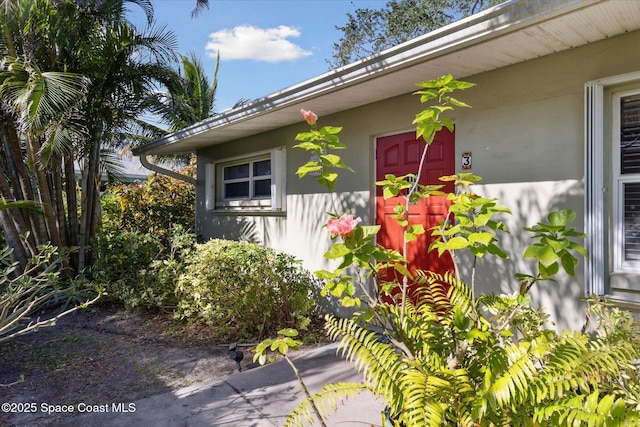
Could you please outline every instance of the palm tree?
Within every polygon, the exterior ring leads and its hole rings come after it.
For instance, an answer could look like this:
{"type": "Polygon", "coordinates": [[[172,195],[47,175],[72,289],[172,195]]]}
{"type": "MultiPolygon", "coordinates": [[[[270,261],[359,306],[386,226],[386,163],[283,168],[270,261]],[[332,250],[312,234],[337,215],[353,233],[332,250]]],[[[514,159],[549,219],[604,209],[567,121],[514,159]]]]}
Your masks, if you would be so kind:
{"type": "MultiPolygon", "coordinates": [[[[150,95],[149,103],[153,105],[153,111],[160,121],[167,125],[165,129],[156,127],[152,133],[154,138],[160,137],[168,132],[173,132],[191,125],[212,116],[215,109],[215,97],[218,84],[217,77],[220,59],[218,54],[212,82],[207,76],[202,63],[195,53],[191,52],[186,56],[181,54],[182,68],[177,70],[168,70],[161,80],[165,90],[150,95]]],[[[158,157],[164,162],[179,165],[189,164],[192,159],[191,153],[184,155],[171,155],[158,157]]],[[[147,142],[144,139],[138,142],[147,142]]]]}
{"type": "Polygon", "coordinates": [[[201,61],[192,51],[188,56],[181,56],[182,64],[182,70],[168,75],[164,81],[167,90],[160,95],[156,110],[163,121],[169,125],[168,131],[172,132],[203,120],[213,115],[215,106],[215,97],[218,83],[217,79],[220,57],[218,55],[212,83],[208,78],[201,61]]]}
{"type": "MultiPolygon", "coordinates": [[[[86,247],[100,225],[101,216],[99,199],[100,153],[103,148],[116,149],[130,144],[139,138],[140,133],[149,133],[149,127],[138,119],[150,106],[147,100],[149,93],[155,90],[157,78],[166,73],[166,68],[163,64],[174,60],[173,51],[175,41],[172,35],[161,29],[150,28],[146,34],[138,34],[125,21],[115,24],[88,41],[84,48],[88,51],[101,51],[85,67],[85,73],[89,75],[95,83],[89,90],[85,121],[87,123],[88,135],[79,146],[83,176],[83,188],[81,205],[88,207],[81,217],[79,243],[81,248],[86,247]],[[138,58],[150,58],[150,61],[140,62],[138,58]]],[[[84,265],[82,257],[79,264],[84,265]]]]}
{"type": "MultiPolygon", "coordinates": [[[[83,252],[100,223],[99,186],[100,154],[103,148],[121,146],[134,139],[132,135],[142,128],[137,116],[149,106],[147,94],[156,87],[156,77],[165,74],[165,62],[172,61],[175,41],[171,33],[150,27],[146,33],[138,33],[124,18],[125,0],[74,1],[70,0],[3,0],[0,4],[0,50],[4,59],[0,64],[0,116],[3,120],[0,171],[0,195],[8,200],[30,200],[43,202],[44,216],[10,209],[2,222],[8,241],[16,242],[21,234],[28,232],[29,239],[23,239],[22,251],[13,249],[15,256],[28,255],[36,245],[48,241],[57,246],[81,246],[74,268],[77,272],[87,263],[83,252]],[[74,166],[77,162],[82,167],[81,200],[76,199],[76,180],[74,166]]],[[[150,0],[130,0],[142,6],[151,22],[152,10],[150,0]]]]}
{"type": "Polygon", "coordinates": [[[56,131],[67,121],[76,105],[82,98],[88,82],[82,76],[53,69],[35,56],[51,58],[45,54],[44,43],[33,43],[36,36],[46,40],[47,35],[37,29],[35,22],[47,5],[43,0],[13,2],[3,1],[0,13],[2,30],[0,47],[3,57],[0,73],[0,114],[3,120],[2,147],[4,161],[0,166],[0,189],[2,197],[8,200],[42,201],[44,216],[33,212],[17,211],[3,213],[3,225],[7,241],[13,245],[14,252],[22,265],[26,265],[26,256],[35,255],[36,247],[48,241],[57,246],[66,244],[59,220],[60,203],[55,204],[51,182],[56,177],[46,173],[48,164],[54,155],[61,150],[60,135],[72,135],[79,129],[70,121],[64,132],[56,131]]]}

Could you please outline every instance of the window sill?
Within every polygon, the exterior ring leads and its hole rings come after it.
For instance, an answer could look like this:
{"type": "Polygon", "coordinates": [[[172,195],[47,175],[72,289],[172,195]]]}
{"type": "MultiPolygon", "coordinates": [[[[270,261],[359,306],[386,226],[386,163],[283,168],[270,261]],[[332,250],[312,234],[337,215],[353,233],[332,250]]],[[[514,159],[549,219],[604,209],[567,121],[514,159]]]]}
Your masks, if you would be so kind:
{"type": "Polygon", "coordinates": [[[247,208],[231,208],[223,209],[219,208],[215,210],[210,210],[206,212],[213,216],[261,216],[282,217],[286,217],[286,211],[280,210],[267,209],[263,209],[255,208],[257,209],[247,208]]]}
{"type": "Polygon", "coordinates": [[[640,312],[640,294],[634,295],[627,295],[623,296],[614,294],[608,294],[602,296],[606,301],[612,304],[621,309],[637,312],[640,312]]]}

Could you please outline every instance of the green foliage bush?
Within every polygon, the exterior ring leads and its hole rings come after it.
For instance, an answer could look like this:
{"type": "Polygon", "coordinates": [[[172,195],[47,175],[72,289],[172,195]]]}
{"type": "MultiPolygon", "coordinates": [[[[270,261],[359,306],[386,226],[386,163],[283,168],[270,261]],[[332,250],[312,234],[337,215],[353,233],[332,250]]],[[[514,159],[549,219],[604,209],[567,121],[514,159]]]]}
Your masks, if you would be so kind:
{"type": "MultiPolygon", "coordinates": [[[[110,185],[102,200],[103,216],[103,228],[107,230],[117,230],[136,231],[142,233],[150,233],[161,238],[165,245],[168,241],[172,230],[175,225],[180,225],[188,232],[193,232],[194,228],[195,208],[195,190],[193,184],[157,174],[149,175],[148,181],[131,184],[118,184],[110,185]]],[[[193,176],[195,172],[195,165],[191,165],[180,172],[188,176],[193,176]]]]}
{"type": "Polygon", "coordinates": [[[105,291],[109,298],[122,301],[127,308],[145,308],[172,311],[178,303],[175,290],[176,280],[182,270],[182,258],[191,248],[196,241],[195,235],[183,231],[182,227],[176,226],[169,239],[168,246],[163,246],[160,237],[147,233],[125,230],[103,231],[97,234],[93,245],[96,261],[92,268],[94,283],[105,291]]]}
{"type": "MultiPolygon", "coordinates": [[[[218,240],[199,245],[193,232],[194,210],[194,190],[192,184],[153,174],[146,182],[128,185],[119,184],[111,186],[102,200],[103,214],[103,227],[93,242],[95,262],[92,268],[92,277],[97,288],[105,291],[109,298],[123,302],[127,308],[158,309],[175,314],[176,318],[192,321],[203,321],[217,327],[220,338],[236,338],[249,337],[278,330],[284,324],[304,329],[315,314],[316,302],[309,296],[316,282],[312,275],[304,270],[294,257],[263,248],[255,244],[218,240]]],[[[193,176],[194,165],[181,172],[193,176]]]]}
{"type": "Polygon", "coordinates": [[[176,314],[180,319],[199,320],[224,329],[234,336],[253,336],[273,333],[285,325],[304,329],[316,313],[316,300],[310,296],[317,284],[313,276],[301,267],[300,262],[290,255],[282,253],[251,243],[220,240],[212,240],[196,247],[185,260],[184,272],[178,281],[177,289],[179,302],[176,314]]]}
{"type": "MultiPolygon", "coordinates": [[[[105,290],[111,299],[122,301],[127,308],[149,308],[173,311],[177,303],[174,284],[182,269],[182,255],[197,241],[193,231],[195,199],[195,193],[193,184],[155,174],[150,176],[147,181],[133,184],[111,184],[102,198],[103,221],[102,228],[93,241],[93,251],[95,262],[92,268],[93,279],[97,287],[105,290]]],[[[180,172],[191,177],[195,174],[195,165],[191,165],[180,172]]]]}
{"type": "Polygon", "coordinates": [[[316,279],[300,266],[300,262],[291,255],[276,252],[252,243],[218,240],[197,244],[196,236],[176,226],[166,246],[160,242],[160,237],[151,234],[125,230],[103,231],[97,235],[94,244],[96,260],[92,270],[94,286],[105,293],[107,298],[121,302],[129,309],[139,308],[160,310],[174,314],[176,318],[192,322],[201,320],[217,328],[218,338],[243,339],[273,332],[283,324],[305,329],[314,318],[320,318],[316,301],[311,295],[317,284],[316,279]]]}

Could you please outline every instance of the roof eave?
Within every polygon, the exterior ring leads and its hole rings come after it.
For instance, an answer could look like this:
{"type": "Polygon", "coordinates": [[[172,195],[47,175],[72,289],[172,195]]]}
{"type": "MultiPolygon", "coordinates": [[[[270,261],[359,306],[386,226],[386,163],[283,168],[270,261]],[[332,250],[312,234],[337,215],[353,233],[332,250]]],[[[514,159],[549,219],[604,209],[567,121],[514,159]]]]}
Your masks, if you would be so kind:
{"type": "MultiPolygon", "coordinates": [[[[544,1],[514,0],[496,6],[384,51],[376,56],[361,60],[302,82],[238,107],[227,110],[195,124],[157,139],[132,150],[134,155],[164,153],[192,152],[194,148],[185,143],[187,140],[213,130],[222,130],[231,126],[254,119],[294,104],[365,82],[372,77],[399,71],[416,63],[435,60],[442,55],[482,43],[544,20],[579,9],[598,2],[598,0],[558,0],[544,1]]],[[[231,137],[209,142],[209,146],[226,142],[236,138],[231,137]]],[[[462,79],[467,76],[455,76],[462,79]]]]}

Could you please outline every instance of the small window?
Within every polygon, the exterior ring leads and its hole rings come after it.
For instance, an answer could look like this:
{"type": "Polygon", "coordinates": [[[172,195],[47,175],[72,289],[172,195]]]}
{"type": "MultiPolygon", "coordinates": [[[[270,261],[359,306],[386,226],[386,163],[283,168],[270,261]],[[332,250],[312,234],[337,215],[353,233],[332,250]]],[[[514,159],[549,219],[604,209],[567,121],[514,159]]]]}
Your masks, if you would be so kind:
{"type": "Polygon", "coordinates": [[[229,159],[207,165],[205,178],[206,182],[206,204],[207,210],[219,210],[223,211],[236,210],[248,211],[253,210],[284,210],[285,194],[284,195],[286,164],[285,147],[240,158],[229,159]]]}
{"type": "Polygon", "coordinates": [[[222,200],[226,201],[237,200],[271,199],[271,157],[264,159],[259,159],[242,163],[222,166],[222,172],[223,178],[222,183],[223,189],[222,200]]]}

